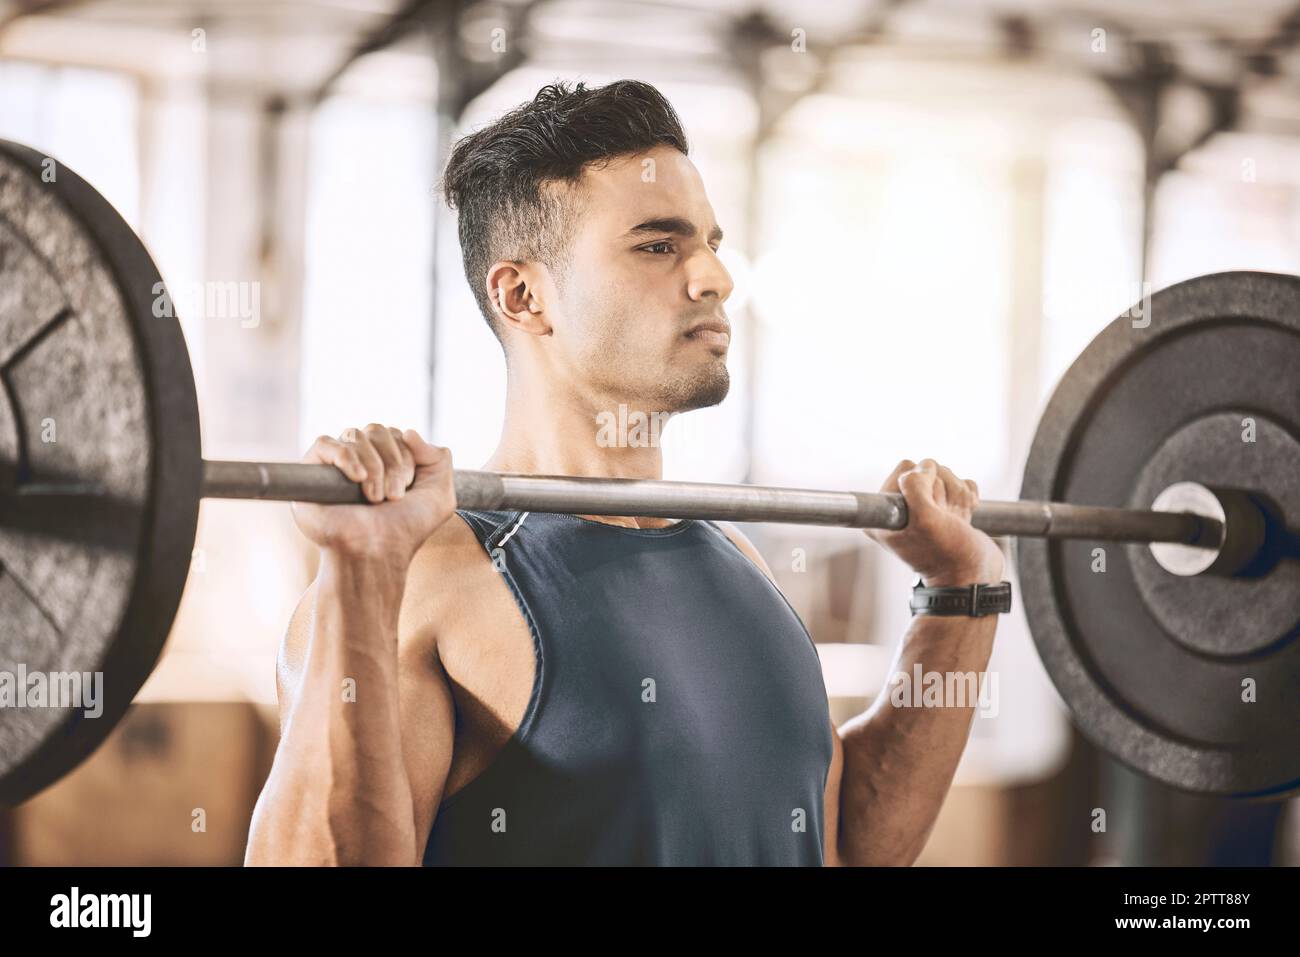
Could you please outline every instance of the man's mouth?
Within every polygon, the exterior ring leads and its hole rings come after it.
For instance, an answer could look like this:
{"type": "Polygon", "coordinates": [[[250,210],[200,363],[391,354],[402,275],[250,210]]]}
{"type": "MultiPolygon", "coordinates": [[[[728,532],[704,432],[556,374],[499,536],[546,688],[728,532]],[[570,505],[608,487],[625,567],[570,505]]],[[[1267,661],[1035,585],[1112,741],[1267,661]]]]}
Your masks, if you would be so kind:
{"type": "Polygon", "coordinates": [[[699,325],[687,333],[687,338],[699,341],[711,345],[726,348],[730,341],[730,328],[728,324],[717,322],[712,322],[699,325]]]}
{"type": "Polygon", "coordinates": [[[689,335],[688,338],[704,342],[710,344],[725,347],[729,346],[730,336],[728,333],[711,330],[700,330],[689,335]]]}

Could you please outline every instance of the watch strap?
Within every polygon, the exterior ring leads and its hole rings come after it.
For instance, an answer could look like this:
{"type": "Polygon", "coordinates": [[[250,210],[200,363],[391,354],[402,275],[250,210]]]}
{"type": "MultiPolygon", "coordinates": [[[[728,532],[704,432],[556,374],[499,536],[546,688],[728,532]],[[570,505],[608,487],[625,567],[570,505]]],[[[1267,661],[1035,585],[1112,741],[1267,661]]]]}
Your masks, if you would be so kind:
{"type": "Polygon", "coordinates": [[[1011,607],[1011,585],[1009,581],[975,584],[967,586],[946,586],[926,587],[919,578],[909,604],[913,616],[921,613],[943,616],[965,616],[978,617],[1009,612],[1011,607]]]}

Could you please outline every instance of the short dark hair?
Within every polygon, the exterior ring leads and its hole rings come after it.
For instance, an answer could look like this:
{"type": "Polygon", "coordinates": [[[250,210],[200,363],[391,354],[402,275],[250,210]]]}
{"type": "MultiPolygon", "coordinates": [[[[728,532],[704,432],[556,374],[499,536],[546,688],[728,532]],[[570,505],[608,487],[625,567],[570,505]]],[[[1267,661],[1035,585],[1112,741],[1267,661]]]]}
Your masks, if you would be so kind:
{"type": "Polygon", "coordinates": [[[642,81],[622,80],[588,90],[581,81],[572,89],[562,81],[542,87],[533,99],[456,143],[443,174],[442,190],[450,207],[459,210],[458,229],[466,276],[489,328],[501,339],[483,278],[496,261],[541,262],[552,268],[561,280],[569,263],[570,243],[583,204],[573,190],[547,188],[547,184],[576,184],[587,165],[665,145],[688,154],[688,142],[677,113],[656,87],[642,81]]]}

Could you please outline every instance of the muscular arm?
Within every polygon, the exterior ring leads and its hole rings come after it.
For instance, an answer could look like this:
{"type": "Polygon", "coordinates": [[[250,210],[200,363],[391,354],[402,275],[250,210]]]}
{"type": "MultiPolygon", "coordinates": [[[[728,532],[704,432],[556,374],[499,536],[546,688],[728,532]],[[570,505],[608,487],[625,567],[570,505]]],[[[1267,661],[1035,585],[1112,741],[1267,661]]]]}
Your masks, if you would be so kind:
{"type": "MultiPolygon", "coordinates": [[[[843,759],[841,794],[840,854],[847,865],[911,865],[919,855],[932,830],[951,783],[969,735],[976,702],[962,706],[895,708],[886,688],[869,709],[842,725],[843,759]]],[[[923,672],[985,672],[991,653],[997,618],[945,618],[922,615],[912,619],[889,673],[911,675],[917,663],[923,672]]]]}
{"type": "Polygon", "coordinates": [[[323,552],[319,575],[301,599],[285,636],[277,674],[282,735],[270,775],[255,808],[246,856],[246,864],[419,865],[450,765],[454,730],[454,710],[447,680],[438,660],[431,607],[425,596],[435,594],[436,549],[425,549],[407,568],[323,552]]]}

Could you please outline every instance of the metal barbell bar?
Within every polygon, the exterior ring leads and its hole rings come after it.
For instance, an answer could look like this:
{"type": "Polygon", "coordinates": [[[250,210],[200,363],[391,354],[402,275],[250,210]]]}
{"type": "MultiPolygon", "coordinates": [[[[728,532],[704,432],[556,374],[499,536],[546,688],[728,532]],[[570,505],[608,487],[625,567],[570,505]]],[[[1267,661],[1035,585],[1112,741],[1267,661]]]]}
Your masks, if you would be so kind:
{"type": "MultiPolygon", "coordinates": [[[[641,479],[516,475],[474,470],[454,470],[454,487],[459,508],[789,523],[898,530],[906,526],[909,517],[904,497],[897,493],[838,491],[641,479]]],[[[1226,529],[1219,519],[1194,513],[1093,506],[1037,501],[985,501],[974,508],[971,524],[989,534],[1152,543],[1172,543],[1201,548],[1220,548],[1226,529]]],[[[208,497],[345,504],[366,502],[360,487],[333,466],[298,463],[270,463],[204,460],[202,495],[208,497]]]]}

